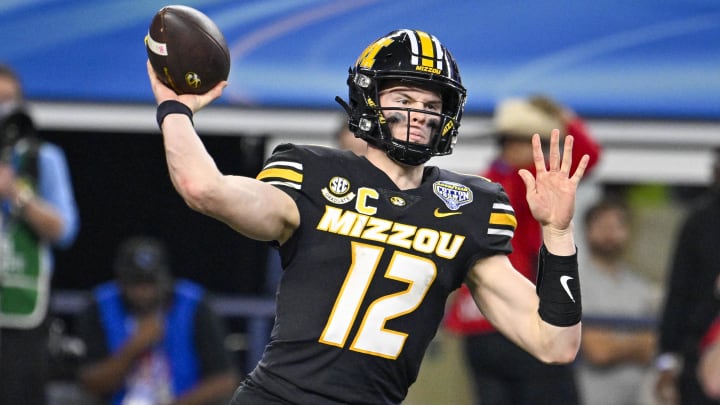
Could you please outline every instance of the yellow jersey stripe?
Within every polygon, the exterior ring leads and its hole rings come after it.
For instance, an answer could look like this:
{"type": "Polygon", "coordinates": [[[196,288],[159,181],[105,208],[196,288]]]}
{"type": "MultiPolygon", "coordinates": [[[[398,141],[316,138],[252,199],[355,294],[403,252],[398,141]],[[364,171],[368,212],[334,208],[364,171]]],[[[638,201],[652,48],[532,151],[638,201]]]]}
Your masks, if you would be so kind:
{"type": "Polygon", "coordinates": [[[268,178],[277,178],[299,183],[303,182],[303,175],[292,170],[286,169],[273,168],[269,168],[262,171],[257,175],[256,179],[261,180],[268,178]]]}
{"type": "Polygon", "coordinates": [[[516,228],[517,224],[517,221],[515,216],[509,213],[492,213],[490,216],[490,221],[488,222],[492,225],[507,225],[516,228]]]}

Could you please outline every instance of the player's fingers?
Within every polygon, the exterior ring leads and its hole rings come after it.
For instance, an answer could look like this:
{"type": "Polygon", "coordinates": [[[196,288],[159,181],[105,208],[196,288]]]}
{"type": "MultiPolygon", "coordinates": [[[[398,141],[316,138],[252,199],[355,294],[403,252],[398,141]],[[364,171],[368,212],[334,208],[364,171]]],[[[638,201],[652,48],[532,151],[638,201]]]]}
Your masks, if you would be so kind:
{"type": "Polygon", "coordinates": [[[570,173],[572,162],[572,151],[574,143],[574,139],[572,135],[567,135],[564,140],[564,148],[560,170],[563,173],[570,173]]]}
{"type": "Polygon", "coordinates": [[[549,171],[556,171],[560,170],[560,161],[561,159],[559,145],[559,130],[554,128],[551,132],[550,142],[549,159],[549,171]]]}
{"type": "Polygon", "coordinates": [[[149,78],[152,84],[155,81],[153,80],[157,80],[154,70],[149,60],[149,58],[146,62],[146,65],[149,78]]]}
{"type": "Polygon", "coordinates": [[[188,94],[180,96],[180,100],[193,107],[190,108],[195,112],[203,108],[209,104],[213,101],[221,96],[224,89],[227,85],[227,81],[221,81],[215,86],[207,92],[200,95],[188,94]]]}
{"type": "Polygon", "coordinates": [[[221,81],[215,86],[210,90],[210,95],[211,95],[213,99],[217,98],[221,96],[223,91],[229,82],[225,81],[221,81]]]}
{"type": "Polygon", "coordinates": [[[161,97],[158,93],[160,84],[155,72],[148,58],[146,63],[147,67],[148,76],[153,93],[158,104],[161,102],[161,97]]]}
{"type": "MultiPolygon", "coordinates": [[[[170,99],[178,99],[178,95],[172,90],[163,83],[161,82],[156,73],[149,60],[149,58],[146,63],[148,74],[152,91],[155,97],[157,103],[159,104],[163,101],[170,99]]],[[[192,105],[186,100],[182,101],[187,105],[192,105]]]]}
{"type": "Polygon", "coordinates": [[[532,145],[533,159],[535,167],[537,173],[545,172],[546,170],[545,160],[543,152],[539,134],[535,133],[532,138],[532,145]]]}
{"type": "Polygon", "coordinates": [[[571,178],[571,180],[577,184],[578,183],[579,183],[582,178],[583,177],[587,167],[590,159],[589,155],[586,154],[582,156],[582,157],[575,172],[571,178]]]}
{"type": "Polygon", "coordinates": [[[518,171],[518,173],[525,184],[526,190],[526,194],[530,194],[535,192],[535,180],[533,176],[529,171],[525,169],[522,169],[518,171]]]}

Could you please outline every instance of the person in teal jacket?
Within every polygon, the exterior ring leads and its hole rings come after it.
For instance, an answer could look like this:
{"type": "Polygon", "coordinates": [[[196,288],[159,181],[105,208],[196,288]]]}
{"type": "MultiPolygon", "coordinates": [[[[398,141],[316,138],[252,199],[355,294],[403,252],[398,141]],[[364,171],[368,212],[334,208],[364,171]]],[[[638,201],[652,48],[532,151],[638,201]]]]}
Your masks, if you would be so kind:
{"type": "Polygon", "coordinates": [[[161,242],[152,238],[134,237],[121,244],[115,265],[115,279],[99,285],[93,290],[93,302],[79,321],[79,334],[87,346],[86,356],[79,370],[79,381],[90,392],[114,404],[140,403],[145,404],[208,404],[228,399],[236,386],[237,377],[228,352],[223,348],[224,330],[208,304],[204,289],[196,283],[186,280],[173,280],[170,274],[167,253],[161,242]]]}

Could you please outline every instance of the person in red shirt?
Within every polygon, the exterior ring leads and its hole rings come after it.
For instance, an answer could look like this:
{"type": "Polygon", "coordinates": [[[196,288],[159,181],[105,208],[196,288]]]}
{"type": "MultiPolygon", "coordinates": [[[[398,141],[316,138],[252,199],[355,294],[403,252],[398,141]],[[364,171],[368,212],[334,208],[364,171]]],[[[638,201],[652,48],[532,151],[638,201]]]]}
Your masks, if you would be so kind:
{"type": "MultiPolygon", "coordinates": [[[[542,242],[541,228],[533,218],[526,200],[526,187],[517,172],[521,169],[534,170],[530,137],[536,133],[548,138],[552,129],[560,129],[562,135],[574,135],[574,146],[572,154],[573,171],[583,155],[588,154],[591,159],[585,172],[589,174],[600,158],[602,148],[591,135],[583,119],[567,107],[546,96],[538,95],[525,98],[508,98],[498,103],[493,116],[495,132],[499,147],[499,154],[482,176],[499,183],[503,186],[514,208],[517,221],[517,228],[512,242],[513,252],[508,256],[515,268],[535,284],[538,265],[538,252],[542,242]]],[[[466,287],[462,287],[450,305],[444,324],[448,330],[463,336],[463,348],[471,370],[473,379],[472,383],[478,400],[485,404],[501,405],[506,404],[577,404],[579,400],[572,365],[548,365],[535,359],[499,333],[479,311],[466,287]]]]}

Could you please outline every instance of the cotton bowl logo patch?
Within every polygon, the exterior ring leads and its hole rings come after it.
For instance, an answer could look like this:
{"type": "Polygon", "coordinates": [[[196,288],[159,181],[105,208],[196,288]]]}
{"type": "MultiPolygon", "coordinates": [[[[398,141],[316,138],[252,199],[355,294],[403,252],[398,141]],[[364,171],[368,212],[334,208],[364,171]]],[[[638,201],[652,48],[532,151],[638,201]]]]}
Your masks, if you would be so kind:
{"type": "Polygon", "coordinates": [[[353,200],[355,196],[355,193],[350,192],[350,182],[345,178],[336,176],[330,179],[328,186],[321,190],[323,196],[329,201],[335,204],[344,204],[353,200]]]}
{"type": "Polygon", "coordinates": [[[468,204],[473,201],[473,194],[469,187],[463,185],[458,183],[443,181],[438,181],[433,184],[433,190],[436,196],[440,198],[450,210],[457,210],[462,206],[468,204]]]}

